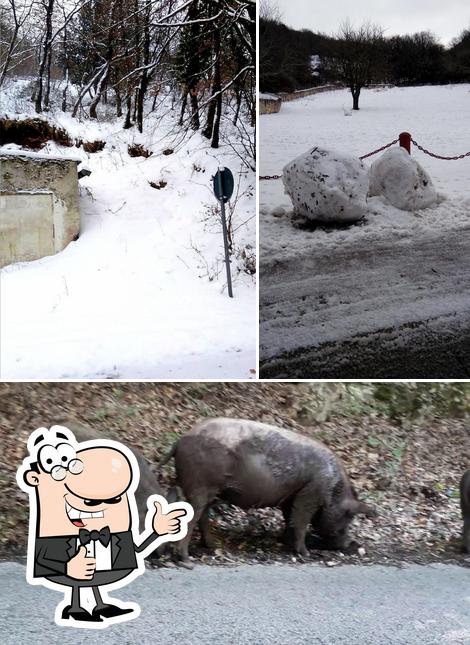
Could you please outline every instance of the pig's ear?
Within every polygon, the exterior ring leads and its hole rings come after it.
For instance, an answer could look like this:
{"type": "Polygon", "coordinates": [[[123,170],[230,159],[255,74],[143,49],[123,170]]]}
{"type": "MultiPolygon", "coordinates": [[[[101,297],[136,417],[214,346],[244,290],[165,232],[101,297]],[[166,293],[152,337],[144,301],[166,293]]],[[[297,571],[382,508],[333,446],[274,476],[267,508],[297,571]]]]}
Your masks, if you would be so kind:
{"type": "Polygon", "coordinates": [[[368,517],[374,517],[377,513],[375,509],[365,503],[360,501],[353,498],[351,498],[344,501],[342,506],[345,512],[351,515],[364,515],[368,517]]]}

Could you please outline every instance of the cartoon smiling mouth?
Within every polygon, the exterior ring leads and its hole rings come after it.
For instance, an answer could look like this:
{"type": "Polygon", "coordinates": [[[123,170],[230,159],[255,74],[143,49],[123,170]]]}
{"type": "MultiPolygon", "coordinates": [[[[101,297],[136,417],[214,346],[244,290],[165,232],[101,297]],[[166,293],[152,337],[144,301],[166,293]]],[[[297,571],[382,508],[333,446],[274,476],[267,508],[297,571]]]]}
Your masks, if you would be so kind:
{"type": "Polygon", "coordinates": [[[85,526],[84,519],[99,518],[104,518],[104,510],[93,512],[82,511],[73,507],[65,500],[65,506],[67,515],[72,524],[80,528],[85,526]]]}

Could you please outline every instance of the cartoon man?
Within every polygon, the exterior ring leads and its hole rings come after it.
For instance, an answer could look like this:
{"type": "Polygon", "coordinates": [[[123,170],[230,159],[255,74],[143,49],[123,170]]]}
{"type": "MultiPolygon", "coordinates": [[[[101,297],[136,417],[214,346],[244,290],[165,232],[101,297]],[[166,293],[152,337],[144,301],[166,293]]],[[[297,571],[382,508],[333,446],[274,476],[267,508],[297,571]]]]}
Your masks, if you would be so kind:
{"type": "Polygon", "coordinates": [[[160,495],[153,495],[147,499],[147,512],[144,534],[138,535],[137,507],[134,494],[140,477],[137,462],[131,450],[118,442],[106,440],[93,440],[78,444],[73,434],[66,428],[54,425],[50,430],[41,428],[32,433],[28,442],[29,455],[18,470],[17,479],[19,486],[30,495],[30,518],[27,580],[32,584],[41,584],[54,589],[71,588],[71,602],[66,602],[67,592],[64,592],[64,601],[58,605],[55,616],[57,624],[84,627],[102,627],[138,616],[141,608],[135,603],[124,603],[108,597],[100,588],[114,589],[128,583],[145,570],[144,557],[164,542],[180,540],[186,535],[188,522],[193,518],[193,508],[185,502],[169,504],[160,495]]]}

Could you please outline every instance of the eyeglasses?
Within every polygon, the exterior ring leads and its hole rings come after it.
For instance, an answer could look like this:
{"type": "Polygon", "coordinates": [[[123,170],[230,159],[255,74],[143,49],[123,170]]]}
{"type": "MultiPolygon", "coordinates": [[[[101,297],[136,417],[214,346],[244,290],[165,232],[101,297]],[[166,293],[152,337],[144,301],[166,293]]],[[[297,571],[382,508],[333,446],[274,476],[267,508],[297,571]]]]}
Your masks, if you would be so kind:
{"type": "Polygon", "coordinates": [[[51,475],[55,481],[59,481],[64,480],[67,474],[67,471],[75,475],[80,474],[83,470],[83,462],[79,459],[75,458],[70,461],[67,466],[57,465],[53,467],[51,471],[51,475]]]}

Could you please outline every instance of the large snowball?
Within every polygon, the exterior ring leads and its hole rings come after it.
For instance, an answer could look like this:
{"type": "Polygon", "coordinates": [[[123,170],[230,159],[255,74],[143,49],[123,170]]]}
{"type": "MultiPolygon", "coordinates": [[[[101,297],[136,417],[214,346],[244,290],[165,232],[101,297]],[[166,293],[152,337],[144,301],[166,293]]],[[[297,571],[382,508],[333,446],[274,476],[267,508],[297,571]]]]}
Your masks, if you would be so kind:
{"type": "Polygon", "coordinates": [[[287,164],[283,170],[283,181],[286,193],[290,196],[296,213],[304,216],[310,220],[328,222],[350,222],[359,220],[365,215],[368,186],[368,177],[366,169],[362,162],[356,158],[342,155],[338,153],[315,147],[287,164]]]}
{"type": "Polygon", "coordinates": [[[371,165],[369,195],[383,195],[390,204],[400,209],[410,211],[425,208],[436,203],[437,195],[436,190],[429,175],[411,155],[404,148],[398,147],[386,151],[380,158],[371,165]]]}

